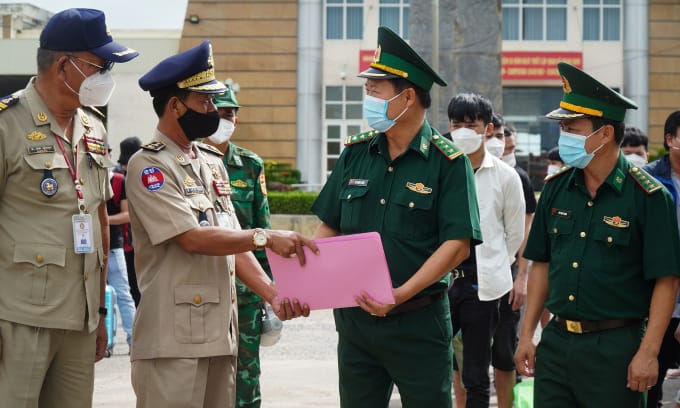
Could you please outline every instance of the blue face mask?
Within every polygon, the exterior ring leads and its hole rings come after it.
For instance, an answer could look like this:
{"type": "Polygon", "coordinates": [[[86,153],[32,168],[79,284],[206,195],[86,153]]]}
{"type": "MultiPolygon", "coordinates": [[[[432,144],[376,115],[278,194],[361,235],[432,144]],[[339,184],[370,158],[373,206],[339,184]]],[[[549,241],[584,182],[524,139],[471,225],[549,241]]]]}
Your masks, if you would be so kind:
{"type": "Polygon", "coordinates": [[[593,158],[598,150],[605,145],[601,145],[592,152],[588,154],[585,149],[586,140],[591,136],[599,131],[602,127],[584,137],[584,136],[563,131],[560,132],[560,137],[558,143],[560,156],[563,160],[565,164],[581,169],[585,168],[593,158]]]}
{"type": "Polygon", "coordinates": [[[389,119],[387,116],[387,110],[390,102],[403,93],[403,91],[390,99],[386,100],[374,97],[366,94],[364,97],[363,108],[363,114],[370,127],[380,132],[385,132],[395,125],[397,120],[407,111],[408,107],[406,107],[395,119],[389,119]]]}

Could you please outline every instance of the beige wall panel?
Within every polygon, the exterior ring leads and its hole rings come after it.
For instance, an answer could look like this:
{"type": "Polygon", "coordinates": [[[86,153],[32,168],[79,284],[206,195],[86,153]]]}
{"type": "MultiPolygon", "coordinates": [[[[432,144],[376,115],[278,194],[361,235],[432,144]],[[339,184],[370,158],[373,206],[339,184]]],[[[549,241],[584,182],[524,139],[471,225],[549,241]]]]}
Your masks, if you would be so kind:
{"type": "MultiPolygon", "coordinates": [[[[287,54],[296,52],[297,42],[297,38],[278,38],[268,37],[246,38],[248,39],[240,38],[237,42],[233,38],[215,37],[211,39],[215,55],[216,54],[228,51],[229,53],[248,54],[287,54]]],[[[184,50],[198,45],[206,38],[202,36],[196,37],[183,37],[180,41],[180,49],[184,50]]]]}
{"type": "Polygon", "coordinates": [[[673,91],[680,90],[680,76],[676,74],[656,74],[650,75],[649,84],[650,95],[654,91],[658,90],[663,91],[673,91]]]}
{"type": "Polygon", "coordinates": [[[664,126],[665,121],[669,114],[678,108],[651,108],[649,114],[649,119],[650,123],[654,123],[655,125],[664,126]]]}
{"type": "Polygon", "coordinates": [[[661,21],[680,20],[680,4],[675,0],[667,0],[665,1],[650,1],[649,12],[649,17],[650,21],[661,21]]]}
{"type": "Polygon", "coordinates": [[[244,106],[238,113],[239,125],[266,123],[274,123],[278,124],[287,123],[291,123],[295,124],[296,120],[296,109],[294,106],[290,107],[282,107],[256,106],[244,106]]]}
{"type": "Polygon", "coordinates": [[[649,52],[651,56],[680,56],[680,38],[674,39],[660,39],[650,38],[649,43],[649,52]]]}
{"type": "Polygon", "coordinates": [[[676,57],[668,57],[650,56],[649,61],[649,70],[650,74],[659,73],[677,73],[680,67],[680,56],[676,57]]]}
{"type": "Polygon", "coordinates": [[[676,38],[680,37],[680,24],[678,24],[678,21],[652,21],[649,25],[649,38],[676,38]]]}
{"type": "Polygon", "coordinates": [[[297,27],[294,21],[281,20],[273,21],[226,20],[209,20],[205,19],[198,24],[189,24],[185,25],[183,35],[186,37],[197,37],[214,39],[218,37],[225,37],[236,38],[232,41],[240,41],[239,37],[245,37],[249,38],[256,37],[296,37],[297,33],[297,27]]]}
{"type": "Polygon", "coordinates": [[[194,1],[190,0],[187,9],[187,16],[194,14],[198,14],[201,18],[220,19],[253,19],[264,20],[269,19],[274,20],[297,19],[297,1],[287,1],[283,0],[271,1],[249,1],[208,2],[194,1]]]}
{"type": "Polygon", "coordinates": [[[680,105],[680,91],[669,91],[667,92],[661,91],[650,92],[649,99],[650,106],[657,108],[662,108],[677,109],[680,105]]]}
{"type": "Polygon", "coordinates": [[[249,106],[261,105],[268,106],[296,106],[296,88],[292,89],[250,89],[240,92],[238,96],[239,103],[249,106]]]}
{"type": "Polygon", "coordinates": [[[247,135],[247,140],[270,141],[295,141],[296,137],[296,125],[292,123],[272,124],[274,123],[249,123],[239,125],[237,130],[234,135],[235,139],[239,135],[247,135]]]}
{"type": "Polygon", "coordinates": [[[215,65],[217,70],[234,71],[261,71],[265,70],[272,71],[296,71],[297,67],[297,56],[295,53],[285,54],[264,55],[244,54],[240,54],[230,52],[214,56],[215,65]]]}
{"type": "Polygon", "coordinates": [[[284,159],[288,162],[295,164],[296,146],[296,141],[259,141],[251,139],[245,140],[240,140],[234,139],[234,143],[251,150],[255,152],[264,160],[280,160],[284,159]]]}
{"type": "Polygon", "coordinates": [[[248,89],[269,88],[277,88],[290,89],[292,84],[296,84],[296,72],[275,72],[264,70],[260,72],[250,71],[222,70],[218,69],[216,73],[217,78],[223,80],[227,78],[232,78],[235,82],[239,84],[242,90],[248,89]]]}

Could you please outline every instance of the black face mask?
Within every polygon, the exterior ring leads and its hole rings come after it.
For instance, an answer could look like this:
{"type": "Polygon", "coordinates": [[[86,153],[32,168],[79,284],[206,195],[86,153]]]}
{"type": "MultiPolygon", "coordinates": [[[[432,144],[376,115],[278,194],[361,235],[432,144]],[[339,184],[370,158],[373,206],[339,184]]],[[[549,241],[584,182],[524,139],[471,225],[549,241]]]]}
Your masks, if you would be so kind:
{"type": "Polygon", "coordinates": [[[218,112],[214,111],[203,114],[196,111],[190,108],[180,100],[187,109],[184,115],[179,118],[178,122],[185,134],[187,138],[191,141],[201,138],[207,137],[213,134],[219,128],[220,117],[218,112]]]}

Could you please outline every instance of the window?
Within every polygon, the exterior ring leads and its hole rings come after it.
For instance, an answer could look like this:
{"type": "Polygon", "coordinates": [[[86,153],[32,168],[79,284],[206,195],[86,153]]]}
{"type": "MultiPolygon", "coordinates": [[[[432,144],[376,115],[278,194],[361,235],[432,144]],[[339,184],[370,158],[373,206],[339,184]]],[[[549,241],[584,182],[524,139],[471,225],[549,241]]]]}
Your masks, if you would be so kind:
{"type": "Polygon", "coordinates": [[[326,38],[330,40],[335,39],[341,40],[344,39],[361,39],[363,34],[363,0],[326,0],[326,38]]]}
{"type": "Polygon", "coordinates": [[[325,102],[323,146],[322,163],[323,174],[328,175],[332,171],[343,148],[346,136],[360,133],[363,120],[363,99],[364,91],[363,86],[326,86],[325,91],[325,102]]]}
{"type": "Polygon", "coordinates": [[[502,0],[503,40],[526,41],[566,41],[567,19],[567,0],[502,0]]]}
{"type": "Polygon", "coordinates": [[[382,26],[386,26],[390,28],[398,34],[405,40],[408,40],[409,16],[410,7],[409,4],[410,0],[380,0],[379,23],[382,26]]]}
{"type": "Polygon", "coordinates": [[[584,0],[583,7],[583,41],[621,41],[621,0],[584,0]]]}

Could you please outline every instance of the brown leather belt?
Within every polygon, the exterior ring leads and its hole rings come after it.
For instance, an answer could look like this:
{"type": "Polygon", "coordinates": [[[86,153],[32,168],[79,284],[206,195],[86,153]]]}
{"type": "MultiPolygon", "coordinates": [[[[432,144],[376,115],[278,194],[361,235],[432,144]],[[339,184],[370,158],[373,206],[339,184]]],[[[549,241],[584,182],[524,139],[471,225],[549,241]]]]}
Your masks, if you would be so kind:
{"type": "Polygon", "coordinates": [[[619,328],[642,323],[643,319],[619,319],[609,320],[587,321],[576,321],[565,319],[556,315],[553,318],[554,321],[572,333],[580,334],[596,332],[606,330],[619,328]]]}
{"type": "Polygon", "coordinates": [[[443,298],[444,294],[443,292],[439,292],[439,293],[428,296],[412,299],[395,307],[395,308],[388,312],[386,316],[392,316],[414,311],[420,309],[433,303],[443,298]]]}

